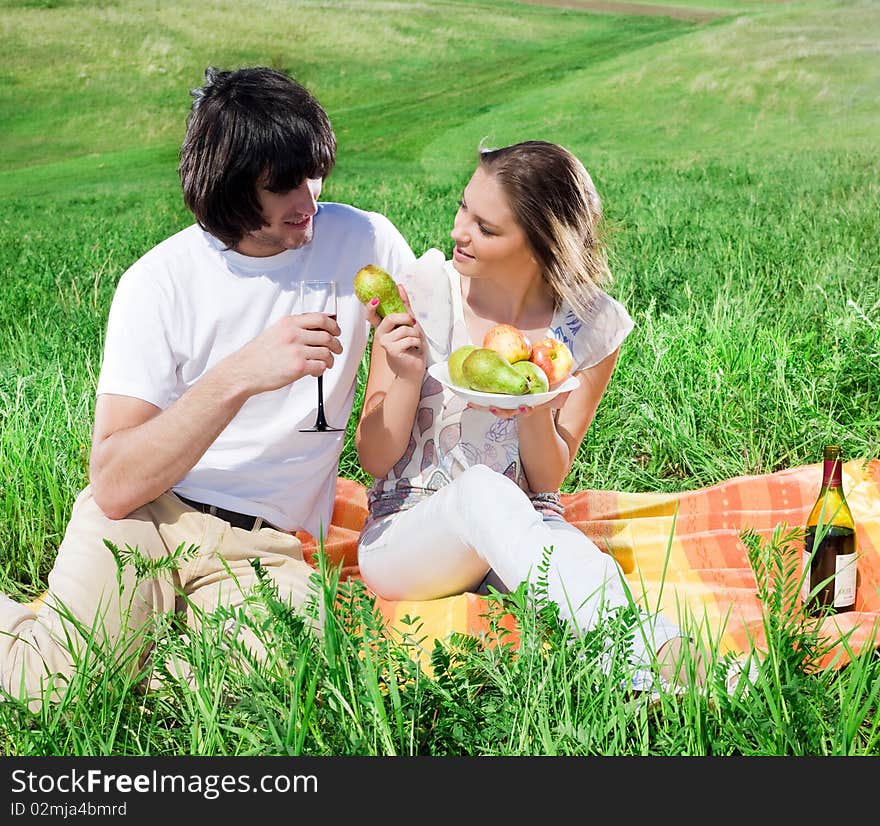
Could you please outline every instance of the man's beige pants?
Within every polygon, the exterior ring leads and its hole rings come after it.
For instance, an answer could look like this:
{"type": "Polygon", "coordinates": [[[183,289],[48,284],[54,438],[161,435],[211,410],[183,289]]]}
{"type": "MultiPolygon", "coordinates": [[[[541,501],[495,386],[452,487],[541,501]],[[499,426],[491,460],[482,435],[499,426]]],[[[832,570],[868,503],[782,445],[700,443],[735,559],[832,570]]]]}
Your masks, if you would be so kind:
{"type": "MultiPolygon", "coordinates": [[[[258,580],[250,561],[256,559],[278,587],[279,598],[298,608],[313,594],[308,581],[313,569],[303,560],[301,544],[295,536],[267,527],[251,531],[233,527],[219,518],[195,510],[168,492],[119,521],[107,518],[94,501],[88,486],[78,497],[48,581],[48,591],[37,604],[24,605],[0,594],[0,685],[12,695],[33,701],[39,698],[51,683],[56,694],[74,669],[77,656],[89,638],[111,649],[125,636],[140,629],[154,614],[185,610],[190,627],[197,627],[199,616],[221,606],[239,607],[258,580]],[[108,540],[123,552],[132,547],[143,559],[160,560],[182,547],[198,546],[168,571],[153,571],[139,577],[131,563],[121,567],[104,540],[108,540]]],[[[260,652],[260,644],[253,634],[247,642],[260,652]]]]}

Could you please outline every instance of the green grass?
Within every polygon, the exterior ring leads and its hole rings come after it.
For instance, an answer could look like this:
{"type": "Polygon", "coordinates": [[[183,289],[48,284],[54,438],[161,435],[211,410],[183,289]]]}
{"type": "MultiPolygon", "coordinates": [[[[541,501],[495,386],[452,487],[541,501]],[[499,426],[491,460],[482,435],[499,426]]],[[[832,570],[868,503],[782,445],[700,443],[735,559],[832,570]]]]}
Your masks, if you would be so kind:
{"type": "MultiPolygon", "coordinates": [[[[880,90],[880,12],[873,2],[686,3],[722,12],[711,21],[589,13],[509,2],[228,2],[17,2],[0,1],[0,199],[0,273],[0,589],[23,600],[42,592],[73,500],[85,482],[94,392],[109,301],[121,272],[143,252],[192,220],[181,201],[175,166],[192,88],[200,85],[205,66],[274,65],[288,70],[317,93],[335,123],[341,152],[324,196],[386,213],[419,253],[431,245],[450,251],[449,227],[479,143],[541,138],[565,143],[585,161],[603,197],[611,231],[616,294],[637,322],[564,489],[683,490],[818,460],[825,441],[839,442],[847,459],[880,455],[880,258],[876,104],[880,90]]],[[[593,668],[561,647],[550,656],[503,656],[462,639],[436,654],[457,666],[419,675],[404,645],[381,648],[381,663],[360,661],[357,636],[344,630],[369,608],[359,603],[354,617],[344,618],[334,652],[290,629],[277,674],[230,669],[201,649],[184,652],[207,663],[196,697],[171,687],[145,696],[129,677],[86,673],[60,708],[37,715],[0,703],[0,753],[731,753],[876,753],[877,663],[868,655],[843,672],[808,674],[789,637],[778,639],[777,658],[787,663],[723,719],[696,696],[657,719],[630,707],[593,668]],[[802,732],[797,715],[812,702],[819,711],[802,732]],[[386,675],[391,666],[404,677],[398,695],[386,675]],[[121,716],[111,735],[102,734],[110,710],[121,716]],[[510,697],[529,696],[520,716],[510,697]]],[[[349,437],[340,473],[366,482],[349,437]]]]}
{"type": "Polygon", "coordinates": [[[322,639],[305,628],[301,615],[284,610],[269,586],[256,590],[251,607],[270,622],[219,612],[204,616],[199,630],[181,637],[173,621],[161,617],[149,631],[154,656],[143,672],[120,667],[118,653],[93,646],[79,657],[75,677],[60,688],[56,702],[27,706],[12,699],[0,704],[0,752],[15,755],[144,755],[255,756],[282,755],[586,756],[875,755],[880,737],[875,720],[880,684],[877,659],[868,650],[842,670],[815,670],[809,663],[825,654],[813,621],[790,611],[792,589],[773,590],[779,577],[790,581],[792,555],[783,552],[789,538],[779,534],[765,545],[745,536],[758,576],[759,590],[769,609],[765,624],[769,649],[754,683],[742,683],[730,694],[723,687],[728,659],[712,660],[706,690],[659,696],[655,702],[623,690],[625,646],[617,645],[610,661],[604,658],[609,637],[618,641],[633,616],[626,610],[575,642],[565,634],[556,609],[539,591],[537,604],[527,600],[521,589],[503,600],[493,597],[487,609],[497,622],[501,610],[514,613],[521,633],[515,647],[496,623],[487,642],[461,634],[430,649],[430,670],[421,667],[417,650],[424,634],[416,617],[390,635],[360,581],[340,584],[326,568],[315,574],[314,589],[332,606],[322,639]],[[260,663],[222,629],[228,619],[237,619],[255,632],[270,654],[260,663]]]}

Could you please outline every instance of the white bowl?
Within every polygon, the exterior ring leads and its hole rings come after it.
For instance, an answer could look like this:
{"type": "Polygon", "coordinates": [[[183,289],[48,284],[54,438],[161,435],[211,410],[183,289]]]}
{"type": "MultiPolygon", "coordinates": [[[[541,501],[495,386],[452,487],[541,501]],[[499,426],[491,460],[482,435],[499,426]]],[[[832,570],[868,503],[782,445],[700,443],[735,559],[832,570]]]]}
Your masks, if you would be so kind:
{"type": "Polygon", "coordinates": [[[579,386],[580,380],[574,376],[570,376],[557,387],[546,392],[534,394],[515,395],[475,391],[457,386],[451,382],[448,370],[448,365],[446,361],[430,365],[427,372],[445,387],[470,403],[478,406],[512,410],[521,406],[534,407],[545,403],[551,400],[561,393],[572,391],[579,386]]]}

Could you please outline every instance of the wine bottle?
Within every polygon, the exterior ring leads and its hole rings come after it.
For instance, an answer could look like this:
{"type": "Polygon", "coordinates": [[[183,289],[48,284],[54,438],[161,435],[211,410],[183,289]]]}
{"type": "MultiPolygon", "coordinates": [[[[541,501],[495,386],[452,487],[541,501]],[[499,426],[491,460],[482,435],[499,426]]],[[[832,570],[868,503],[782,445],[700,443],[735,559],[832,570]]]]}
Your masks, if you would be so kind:
{"type": "Polygon", "coordinates": [[[802,596],[805,608],[809,614],[838,613],[851,610],[855,607],[857,580],[856,543],[854,520],[844,494],[842,483],[842,469],[839,446],[834,445],[824,446],[822,484],[816,501],[807,520],[803,563],[804,577],[802,596]]]}

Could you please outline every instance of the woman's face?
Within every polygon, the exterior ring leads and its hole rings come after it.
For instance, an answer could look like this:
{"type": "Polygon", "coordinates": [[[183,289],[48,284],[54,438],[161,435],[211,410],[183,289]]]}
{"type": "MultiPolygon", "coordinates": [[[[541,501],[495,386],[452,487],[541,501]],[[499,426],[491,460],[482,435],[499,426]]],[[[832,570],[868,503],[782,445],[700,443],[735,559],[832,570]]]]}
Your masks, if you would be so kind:
{"type": "Polygon", "coordinates": [[[482,278],[506,278],[511,272],[520,273],[537,267],[524,232],[515,219],[502,188],[493,175],[478,167],[465,188],[451,233],[455,244],[453,259],[456,269],[464,276],[482,278]]]}

